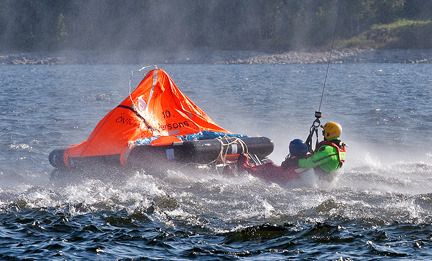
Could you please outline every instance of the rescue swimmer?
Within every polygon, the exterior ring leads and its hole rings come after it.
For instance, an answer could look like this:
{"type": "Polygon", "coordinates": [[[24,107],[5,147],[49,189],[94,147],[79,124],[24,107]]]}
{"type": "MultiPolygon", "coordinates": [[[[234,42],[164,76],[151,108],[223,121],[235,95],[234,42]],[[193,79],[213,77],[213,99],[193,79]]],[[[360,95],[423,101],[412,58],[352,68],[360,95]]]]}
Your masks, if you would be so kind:
{"type": "Polygon", "coordinates": [[[315,150],[309,153],[309,148],[302,140],[298,139],[291,141],[289,147],[290,153],[279,167],[270,161],[260,165],[249,163],[248,156],[244,154],[240,156],[238,167],[253,175],[264,179],[273,182],[281,183],[298,178],[307,170],[314,169],[316,175],[325,179],[331,178],[332,174],[341,168],[345,162],[346,154],[346,145],[341,141],[340,137],[342,133],[342,127],[338,122],[329,121],[323,127],[322,135],[324,140],[317,144],[315,150]]]}

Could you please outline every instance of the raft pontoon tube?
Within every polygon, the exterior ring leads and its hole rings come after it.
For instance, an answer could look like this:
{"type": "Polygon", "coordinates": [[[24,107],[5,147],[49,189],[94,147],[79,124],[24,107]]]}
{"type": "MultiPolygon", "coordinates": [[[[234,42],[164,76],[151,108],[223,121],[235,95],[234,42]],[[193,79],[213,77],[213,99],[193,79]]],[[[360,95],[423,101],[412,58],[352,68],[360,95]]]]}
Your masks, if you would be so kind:
{"type": "MultiPolygon", "coordinates": [[[[248,153],[255,154],[260,160],[272,153],[274,145],[270,139],[265,137],[248,137],[236,138],[228,137],[230,138],[211,139],[191,141],[177,142],[169,146],[161,146],[139,145],[135,146],[130,152],[127,161],[126,166],[135,166],[146,167],[146,165],[162,164],[168,162],[173,162],[183,164],[210,164],[213,162],[219,162],[223,161],[230,162],[235,162],[241,153],[248,153]]],[[[59,169],[72,168],[79,168],[81,169],[94,164],[99,164],[115,166],[120,166],[120,154],[116,155],[112,155],[85,157],[70,157],[65,163],[64,149],[55,149],[49,155],[49,160],[52,166],[59,169]]]]}

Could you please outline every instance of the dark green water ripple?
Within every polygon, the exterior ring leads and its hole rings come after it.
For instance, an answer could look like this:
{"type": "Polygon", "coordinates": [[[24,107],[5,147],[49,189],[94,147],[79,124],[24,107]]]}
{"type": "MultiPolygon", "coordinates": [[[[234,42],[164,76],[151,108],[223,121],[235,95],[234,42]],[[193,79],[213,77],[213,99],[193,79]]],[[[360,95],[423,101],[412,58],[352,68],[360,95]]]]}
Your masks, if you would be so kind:
{"type": "Polygon", "coordinates": [[[7,259],[13,257],[18,259],[65,258],[117,258],[148,257],[166,259],[184,258],[217,260],[222,259],[230,260],[244,257],[260,259],[273,258],[317,259],[360,258],[418,258],[430,256],[431,250],[432,224],[394,224],[386,226],[370,226],[351,220],[331,220],[321,223],[311,224],[307,223],[266,224],[248,227],[221,234],[208,233],[200,233],[189,227],[181,227],[171,228],[152,222],[147,219],[135,220],[136,214],[129,215],[124,212],[89,213],[84,215],[70,216],[52,209],[28,209],[2,213],[0,220],[0,258],[7,259]]]}

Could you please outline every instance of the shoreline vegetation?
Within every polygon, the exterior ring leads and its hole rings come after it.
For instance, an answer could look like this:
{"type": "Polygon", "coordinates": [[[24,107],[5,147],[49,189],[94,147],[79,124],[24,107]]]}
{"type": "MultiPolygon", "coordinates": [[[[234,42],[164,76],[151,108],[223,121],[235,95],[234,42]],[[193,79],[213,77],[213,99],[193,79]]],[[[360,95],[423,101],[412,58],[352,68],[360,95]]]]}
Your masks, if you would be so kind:
{"type": "Polygon", "coordinates": [[[99,50],[68,50],[15,52],[11,51],[0,52],[0,64],[32,65],[81,64],[164,64],[172,63],[177,64],[203,63],[216,64],[304,64],[327,63],[330,59],[330,63],[432,63],[432,20],[417,20],[400,19],[386,24],[373,24],[370,29],[348,38],[341,38],[335,39],[334,47],[332,51],[328,43],[324,46],[304,49],[296,48],[286,51],[274,51],[280,48],[268,48],[264,51],[249,48],[245,50],[237,50],[233,49],[223,50],[210,47],[177,49],[158,48],[134,51],[123,49],[117,50],[100,48],[99,50]]]}
{"type": "Polygon", "coordinates": [[[432,1],[416,0],[367,0],[345,1],[329,0],[315,1],[293,0],[253,0],[243,1],[221,0],[132,0],[126,1],[104,0],[2,0],[0,4],[0,64],[118,64],[191,63],[244,64],[327,63],[329,59],[334,63],[382,62],[409,63],[432,63],[432,1]]]}
{"type": "Polygon", "coordinates": [[[198,51],[185,51],[173,53],[165,52],[134,52],[130,51],[104,54],[99,52],[89,51],[73,51],[58,53],[41,53],[35,52],[8,54],[0,54],[0,64],[17,65],[52,65],[75,64],[198,64],[202,63],[211,64],[320,64],[329,62],[332,63],[407,63],[414,64],[425,63],[429,64],[432,63],[432,49],[382,49],[344,48],[331,51],[291,51],[279,53],[268,53],[248,51],[210,51],[206,50],[198,51]]]}

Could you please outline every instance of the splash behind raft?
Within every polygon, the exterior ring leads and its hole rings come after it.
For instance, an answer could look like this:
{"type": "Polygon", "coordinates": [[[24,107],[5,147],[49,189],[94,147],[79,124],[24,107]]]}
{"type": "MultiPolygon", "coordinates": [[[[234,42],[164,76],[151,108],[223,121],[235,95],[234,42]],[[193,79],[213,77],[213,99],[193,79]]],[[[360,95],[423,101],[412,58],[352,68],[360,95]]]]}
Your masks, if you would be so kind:
{"type": "Polygon", "coordinates": [[[136,166],[144,168],[157,165],[174,163],[187,164],[234,164],[241,153],[248,153],[256,155],[257,159],[263,159],[273,151],[273,143],[267,137],[249,137],[245,135],[232,133],[216,124],[209,116],[182,93],[167,73],[160,69],[154,69],[149,72],[130,95],[111,111],[100,121],[87,139],[79,144],[72,145],[64,149],[56,149],[49,154],[49,161],[55,168],[64,169],[86,168],[94,164],[112,166],[136,166]]]}

